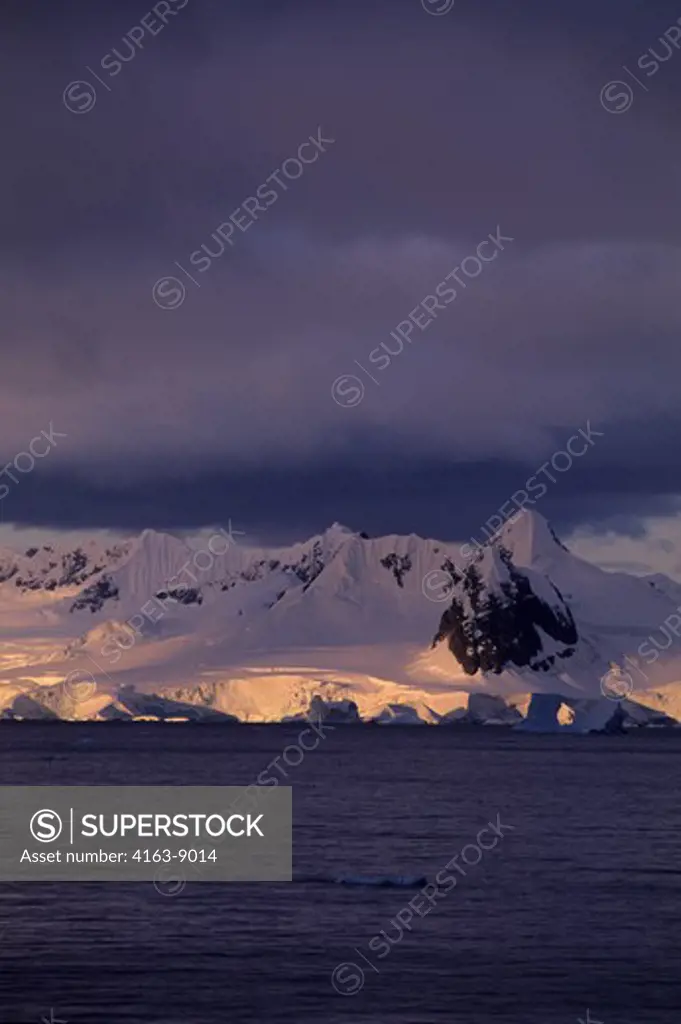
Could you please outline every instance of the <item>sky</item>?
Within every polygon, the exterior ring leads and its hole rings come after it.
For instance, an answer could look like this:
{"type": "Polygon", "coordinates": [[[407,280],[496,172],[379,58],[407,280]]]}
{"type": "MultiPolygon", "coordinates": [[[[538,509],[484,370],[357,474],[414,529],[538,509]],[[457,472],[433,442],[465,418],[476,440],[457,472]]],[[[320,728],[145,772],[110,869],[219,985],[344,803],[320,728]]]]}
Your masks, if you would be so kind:
{"type": "Polygon", "coordinates": [[[15,480],[0,473],[0,540],[55,531],[193,530],[229,520],[260,542],[298,539],[338,521],[371,534],[413,532],[452,540],[472,535],[554,455],[559,465],[536,507],[560,530],[613,564],[681,570],[681,542],[679,229],[681,51],[676,49],[680,11],[671,4],[602,0],[563,5],[462,0],[263,0],[259,3],[173,0],[154,6],[129,0],[97,9],[80,1],[5,0],[0,37],[2,159],[0,454],[15,480]],[[593,440],[578,458],[555,456],[583,428],[593,440]],[[54,439],[44,456],[13,461],[43,431],[54,439]],[[449,297],[424,313],[426,297],[449,297]]]}

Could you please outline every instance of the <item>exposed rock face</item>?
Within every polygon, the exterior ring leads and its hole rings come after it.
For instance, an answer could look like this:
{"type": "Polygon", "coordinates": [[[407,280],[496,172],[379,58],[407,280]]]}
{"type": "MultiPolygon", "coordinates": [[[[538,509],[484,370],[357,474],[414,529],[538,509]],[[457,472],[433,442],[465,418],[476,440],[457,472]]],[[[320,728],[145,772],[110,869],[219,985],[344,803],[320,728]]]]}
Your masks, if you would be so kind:
{"type": "Polygon", "coordinates": [[[88,610],[92,613],[101,610],[107,600],[114,599],[118,597],[119,592],[111,577],[107,575],[103,575],[98,581],[84,590],[73,603],[70,610],[73,612],[77,611],[88,610]]]}
{"type": "Polygon", "coordinates": [[[467,674],[472,675],[479,671],[499,673],[508,666],[529,667],[534,670],[547,670],[559,659],[571,657],[579,638],[574,618],[558,589],[544,578],[541,597],[534,591],[530,572],[524,572],[514,566],[510,552],[503,546],[483,552],[474,563],[461,570],[456,569],[451,573],[454,585],[452,603],[442,616],[439,629],[433,641],[433,647],[444,640],[467,674]],[[484,559],[488,559],[488,572],[486,581],[481,571],[484,559]],[[545,650],[546,637],[554,641],[550,653],[545,650]]]}
{"type": "Polygon", "coordinates": [[[62,588],[79,586],[106,569],[119,565],[128,554],[129,546],[124,544],[105,547],[90,543],[89,545],[76,547],[70,550],[58,549],[52,545],[28,548],[23,554],[0,552],[0,583],[12,580],[15,587],[22,592],[37,591],[57,591],[62,588]]]}
{"type": "Polygon", "coordinates": [[[381,565],[385,568],[391,571],[399,587],[404,589],[404,577],[412,569],[412,563],[409,556],[400,556],[394,553],[392,553],[381,559],[381,565]]]}
{"type": "Polygon", "coordinates": [[[203,596],[200,590],[196,588],[187,588],[185,587],[158,591],[154,596],[161,601],[169,599],[183,605],[197,604],[200,605],[203,603],[203,596]]]}

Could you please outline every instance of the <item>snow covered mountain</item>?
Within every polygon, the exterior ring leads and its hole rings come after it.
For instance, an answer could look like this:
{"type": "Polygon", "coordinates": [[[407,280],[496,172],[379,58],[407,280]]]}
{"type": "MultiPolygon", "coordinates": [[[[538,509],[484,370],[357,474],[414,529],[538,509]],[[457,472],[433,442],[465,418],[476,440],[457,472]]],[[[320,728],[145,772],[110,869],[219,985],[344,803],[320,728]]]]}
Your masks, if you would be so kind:
{"type": "Polygon", "coordinates": [[[526,510],[488,545],[463,559],[459,545],[411,536],[366,537],[335,524],[323,534],[287,548],[255,549],[241,544],[227,531],[189,541],[149,530],[125,544],[107,547],[91,542],[68,552],[51,545],[21,553],[0,552],[0,712],[7,717],[235,717],[243,721],[281,720],[305,714],[315,697],[334,709],[354,707],[360,719],[392,724],[412,721],[469,724],[495,722],[526,727],[606,728],[615,716],[619,725],[669,721],[681,707],[674,688],[681,675],[681,645],[668,627],[680,624],[681,586],[663,577],[640,578],[601,570],[569,553],[540,515],[526,510]],[[663,650],[656,640],[664,629],[673,640],[663,650]]]}
{"type": "Polygon", "coordinates": [[[574,556],[557,538],[546,521],[537,514],[526,513],[514,524],[507,523],[493,543],[480,550],[470,563],[452,575],[451,604],[444,613],[433,646],[445,644],[467,673],[531,679],[545,677],[545,686],[531,686],[532,692],[549,689],[557,693],[593,695],[593,683],[612,671],[638,689],[648,689],[650,684],[676,681],[681,655],[681,644],[654,673],[656,637],[681,606],[681,586],[663,577],[641,578],[621,573],[608,573],[574,556]]]}
{"type": "MultiPolygon", "coordinates": [[[[96,576],[106,569],[118,566],[130,555],[130,544],[106,546],[96,541],[89,540],[74,548],[61,548],[56,545],[46,545],[39,547],[31,547],[20,553],[6,548],[0,550],[0,585],[8,583],[15,592],[24,595],[30,592],[52,593],[80,587],[89,579],[96,576]]],[[[9,593],[6,585],[0,589],[0,594],[3,598],[9,593]]]]}

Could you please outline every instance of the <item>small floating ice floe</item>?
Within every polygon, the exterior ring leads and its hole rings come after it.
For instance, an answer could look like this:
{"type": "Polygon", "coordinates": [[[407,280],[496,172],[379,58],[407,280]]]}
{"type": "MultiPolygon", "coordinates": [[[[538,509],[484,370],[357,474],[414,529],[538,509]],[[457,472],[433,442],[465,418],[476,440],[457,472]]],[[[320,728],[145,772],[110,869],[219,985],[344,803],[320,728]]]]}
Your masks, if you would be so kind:
{"type": "Polygon", "coordinates": [[[360,887],[411,888],[418,888],[424,886],[427,882],[427,878],[421,875],[407,876],[370,876],[346,874],[348,875],[320,876],[308,876],[295,879],[300,882],[333,884],[360,887]]]}
{"type": "Polygon", "coordinates": [[[427,882],[426,876],[377,876],[347,875],[345,876],[339,876],[333,880],[338,884],[352,886],[386,887],[405,888],[416,888],[424,886],[427,882]]]}

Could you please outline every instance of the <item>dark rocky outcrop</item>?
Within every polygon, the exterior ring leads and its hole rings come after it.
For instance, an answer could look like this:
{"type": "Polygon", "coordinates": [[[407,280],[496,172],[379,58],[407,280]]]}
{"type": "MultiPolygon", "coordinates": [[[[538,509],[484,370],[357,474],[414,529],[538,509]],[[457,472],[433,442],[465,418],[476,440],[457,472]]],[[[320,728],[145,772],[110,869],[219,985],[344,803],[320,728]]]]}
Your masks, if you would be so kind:
{"type": "Polygon", "coordinates": [[[404,588],[404,576],[412,569],[412,563],[409,555],[399,556],[393,552],[380,560],[382,566],[391,571],[399,587],[404,588]]]}
{"type": "Polygon", "coordinates": [[[450,606],[444,613],[432,646],[444,641],[467,674],[472,675],[479,671],[499,673],[508,665],[546,671],[560,658],[569,658],[573,654],[579,637],[573,616],[557,588],[549,583],[555,595],[555,602],[550,603],[534,594],[529,576],[514,566],[509,552],[502,547],[497,553],[505,575],[492,590],[484,584],[480,569],[481,559],[452,575],[453,598],[450,606]],[[544,654],[540,630],[556,642],[560,649],[544,654]]]}
{"type": "Polygon", "coordinates": [[[72,612],[88,610],[92,613],[99,611],[107,600],[118,599],[119,592],[111,577],[104,575],[95,583],[81,592],[69,609],[72,612]]]}
{"type": "Polygon", "coordinates": [[[196,604],[201,605],[203,602],[203,596],[199,588],[178,587],[159,591],[154,595],[159,601],[172,600],[179,604],[186,605],[196,604]]]}

